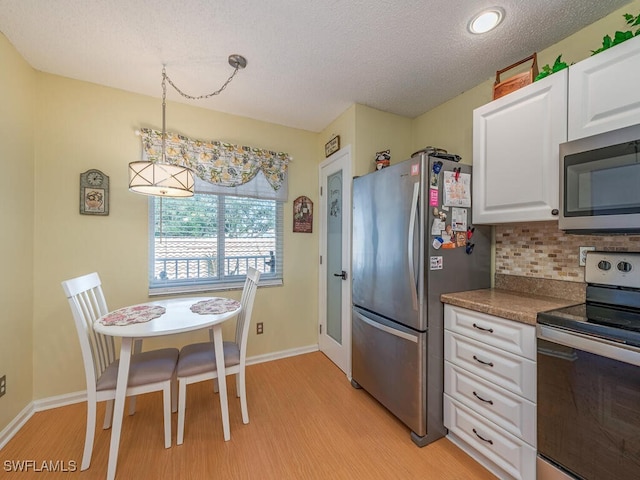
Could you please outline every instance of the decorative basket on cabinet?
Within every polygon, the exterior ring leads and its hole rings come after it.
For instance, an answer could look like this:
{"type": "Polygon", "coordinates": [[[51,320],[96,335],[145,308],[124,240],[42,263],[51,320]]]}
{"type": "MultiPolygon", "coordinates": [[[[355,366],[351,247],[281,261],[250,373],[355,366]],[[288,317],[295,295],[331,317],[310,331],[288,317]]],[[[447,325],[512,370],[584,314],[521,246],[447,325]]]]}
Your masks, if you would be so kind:
{"type": "Polygon", "coordinates": [[[505,95],[532,83],[538,74],[537,58],[537,54],[533,52],[533,54],[507,67],[496,72],[496,78],[493,89],[493,100],[497,99],[505,95]],[[533,61],[530,69],[524,72],[515,75],[507,79],[501,81],[500,75],[528,61],[533,61]]]}

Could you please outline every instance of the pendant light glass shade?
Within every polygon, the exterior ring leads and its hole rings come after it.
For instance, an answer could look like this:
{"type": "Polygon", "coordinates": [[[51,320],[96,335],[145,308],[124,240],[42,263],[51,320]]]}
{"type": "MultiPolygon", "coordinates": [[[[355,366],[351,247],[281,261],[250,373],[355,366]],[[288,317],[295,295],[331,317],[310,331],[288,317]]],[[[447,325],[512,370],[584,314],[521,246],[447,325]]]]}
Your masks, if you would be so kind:
{"type": "Polygon", "coordinates": [[[174,197],[184,197],[193,196],[194,192],[194,179],[192,171],[188,168],[182,166],[165,163],[156,163],[145,161],[137,161],[129,163],[129,190],[136,193],[147,195],[174,197]]]}
{"type": "Polygon", "coordinates": [[[147,161],[138,161],[129,163],[129,190],[136,193],[155,196],[178,197],[194,196],[194,179],[192,171],[187,167],[172,164],[167,162],[166,151],[166,71],[163,66],[162,77],[162,137],[161,156],[160,160],[155,162],[147,161]]]}

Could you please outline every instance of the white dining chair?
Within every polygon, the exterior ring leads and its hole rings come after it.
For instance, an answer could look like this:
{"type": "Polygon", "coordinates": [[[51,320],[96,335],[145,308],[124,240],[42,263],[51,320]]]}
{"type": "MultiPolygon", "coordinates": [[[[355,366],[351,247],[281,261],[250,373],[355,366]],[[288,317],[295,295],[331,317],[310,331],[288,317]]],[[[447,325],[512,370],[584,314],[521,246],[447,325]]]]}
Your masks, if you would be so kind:
{"type": "MultiPolygon", "coordinates": [[[[103,428],[107,430],[111,426],[119,361],[116,357],[114,337],[100,334],[94,331],[93,324],[99,317],[109,313],[98,273],[96,272],[61,282],[70,305],[78,335],[84,364],[87,389],[87,419],[85,441],[81,470],[86,470],[90,465],[94,441],[96,418],[97,402],[107,401],[103,428]]],[[[130,396],[157,391],[163,391],[164,415],[164,438],[165,448],[169,448],[171,444],[171,385],[175,380],[175,372],[179,352],[178,348],[166,348],[132,354],[126,396],[130,396]]]]}
{"type": "MultiPolygon", "coordinates": [[[[254,300],[260,275],[259,271],[249,266],[241,298],[241,309],[237,317],[235,341],[223,341],[223,346],[226,375],[236,375],[236,396],[240,398],[242,417],[244,425],[249,423],[248,411],[246,395],[246,377],[245,373],[247,341],[254,300]]],[[[186,387],[190,384],[208,380],[214,380],[218,378],[213,341],[185,345],[181,350],[177,367],[178,395],[178,410],[177,445],[183,444],[186,402],[186,387]]],[[[225,416],[228,408],[225,402],[221,402],[221,407],[225,416]]]]}

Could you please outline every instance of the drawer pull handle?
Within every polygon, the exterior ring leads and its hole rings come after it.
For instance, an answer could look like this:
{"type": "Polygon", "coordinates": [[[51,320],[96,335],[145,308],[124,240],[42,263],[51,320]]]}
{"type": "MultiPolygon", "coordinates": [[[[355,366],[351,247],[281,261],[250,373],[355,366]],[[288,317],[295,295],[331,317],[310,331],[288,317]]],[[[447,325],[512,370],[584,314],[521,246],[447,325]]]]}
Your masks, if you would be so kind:
{"type": "Polygon", "coordinates": [[[484,361],[480,359],[475,355],[473,355],[473,359],[482,364],[485,365],[492,367],[495,365],[491,362],[484,361]]]}
{"type": "Polygon", "coordinates": [[[473,327],[479,330],[484,331],[491,333],[492,333],[495,331],[491,328],[486,328],[479,326],[475,323],[473,323],[473,327]]]}
{"type": "Polygon", "coordinates": [[[478,434],[475,428],[473,428],[473,433],[480,439],[485,442],[491,444],[489,445],[493,445],[493,441],[492,440],[483,438],[482,436],[478,434]]]}
{"type": "Polygon", "coordinates": [[[475,397],[481,401],[487,403],[491,405],[493,405],[493,401],[491,400],[487,400],[481,397],[474,391],[472,392],[475,397]]]}

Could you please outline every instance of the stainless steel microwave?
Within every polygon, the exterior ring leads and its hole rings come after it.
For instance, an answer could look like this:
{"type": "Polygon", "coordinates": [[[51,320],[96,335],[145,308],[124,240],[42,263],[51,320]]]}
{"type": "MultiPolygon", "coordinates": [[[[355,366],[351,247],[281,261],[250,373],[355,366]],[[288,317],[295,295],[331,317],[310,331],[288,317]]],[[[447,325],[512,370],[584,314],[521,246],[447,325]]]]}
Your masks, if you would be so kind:
{"type": "Polygon", "coordinates": [[[560,144],[560,207],[559,228],[569,233],[640,233],[640,124],[560,144]]]}

